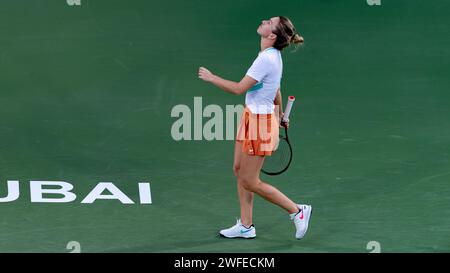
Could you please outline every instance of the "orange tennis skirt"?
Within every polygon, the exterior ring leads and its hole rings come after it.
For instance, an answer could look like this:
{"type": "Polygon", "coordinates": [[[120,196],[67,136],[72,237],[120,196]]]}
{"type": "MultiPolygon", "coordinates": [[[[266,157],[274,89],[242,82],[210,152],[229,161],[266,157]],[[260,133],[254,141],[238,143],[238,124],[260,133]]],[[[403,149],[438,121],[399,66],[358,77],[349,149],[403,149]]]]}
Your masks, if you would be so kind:
{"type": "Polygon", "coordinates": [[[275,149],[277,148],[279,140],[279,123],[274,113],[270,114],[253,114],[246,106],[241,118],[236,140],[243,143],[242,147],[242,151],[250,155],[266,156],[270,156],[275,149]]]}

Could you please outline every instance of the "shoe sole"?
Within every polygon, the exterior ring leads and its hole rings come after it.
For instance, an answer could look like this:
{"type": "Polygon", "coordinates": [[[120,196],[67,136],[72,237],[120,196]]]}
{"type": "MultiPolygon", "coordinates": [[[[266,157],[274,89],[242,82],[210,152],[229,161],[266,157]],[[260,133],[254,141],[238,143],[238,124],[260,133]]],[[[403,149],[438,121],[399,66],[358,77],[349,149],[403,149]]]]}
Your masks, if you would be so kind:
{"type": "Polygon", "coordinates": [[[252,237],[239,237],[241,236],[233,237],[228,237],[220,233],[218,235],[223,238],[232,239],[255,239],[256,237],[256,235],[252,237]]]}

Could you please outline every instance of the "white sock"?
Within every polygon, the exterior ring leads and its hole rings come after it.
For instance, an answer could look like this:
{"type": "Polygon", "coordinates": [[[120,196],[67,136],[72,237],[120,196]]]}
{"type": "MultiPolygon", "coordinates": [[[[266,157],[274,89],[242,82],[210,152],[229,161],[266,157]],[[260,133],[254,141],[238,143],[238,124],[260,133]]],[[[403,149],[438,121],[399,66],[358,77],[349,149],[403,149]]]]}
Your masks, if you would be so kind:
{"type": "Polygon", "coordinates": [[[298,213],[302,211],[301,210],[299,207],[299,211],[295,213],[290,214],[290,219],[293,220],[298,213]]]}

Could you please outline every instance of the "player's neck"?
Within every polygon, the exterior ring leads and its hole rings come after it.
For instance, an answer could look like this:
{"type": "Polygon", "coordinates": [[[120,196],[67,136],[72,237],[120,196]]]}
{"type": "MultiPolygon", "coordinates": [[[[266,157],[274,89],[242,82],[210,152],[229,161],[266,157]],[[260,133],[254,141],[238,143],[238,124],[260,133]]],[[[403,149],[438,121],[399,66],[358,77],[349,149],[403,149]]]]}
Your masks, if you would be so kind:
{"type": "Polygon", "coordinates": [[[260,49],[261,47],[261,52],[267,49],[268,48],[274,47],[273,46],[273,40],[266,39],[262,37],[261,36],[260,49]]]}

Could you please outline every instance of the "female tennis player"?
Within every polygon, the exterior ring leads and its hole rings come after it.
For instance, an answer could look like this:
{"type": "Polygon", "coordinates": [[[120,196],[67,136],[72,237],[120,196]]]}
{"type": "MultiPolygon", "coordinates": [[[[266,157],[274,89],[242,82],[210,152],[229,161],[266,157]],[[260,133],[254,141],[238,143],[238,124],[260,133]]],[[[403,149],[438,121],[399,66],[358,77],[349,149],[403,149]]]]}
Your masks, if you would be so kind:
{"type": "Polygon", "coordinates": [[[238,131],[235,145],[233,170],[237,180],[237,186],[241,213],[241,217],[233,227],[219,231],[220,235],[227,238],[256,238],[256,232],[252,217],[254,193],[279,206],[288,212],[296,227],[295,237],[299,239],[303,238],[307,230],[312,209],[311,205],[297,204],[273,186],[261,181],[260,173],[265,157],[270,156],[276,148],[279,134],[279,120],[283,116],[280,83],[282,75],[282,64],[281,51],[289,45],[303,43],[303,38],[297,33],[293,24],[287,17],[277,16],[261,22],[256,32],[260,35],[260,52],[247,72],[240,82],[235,82],[224,79],[212,73],[204,67],[200,67],[198,73],[199,78],[216,86],[227,92],[238,95],[246,93],[245,108],[238,131]]]}

